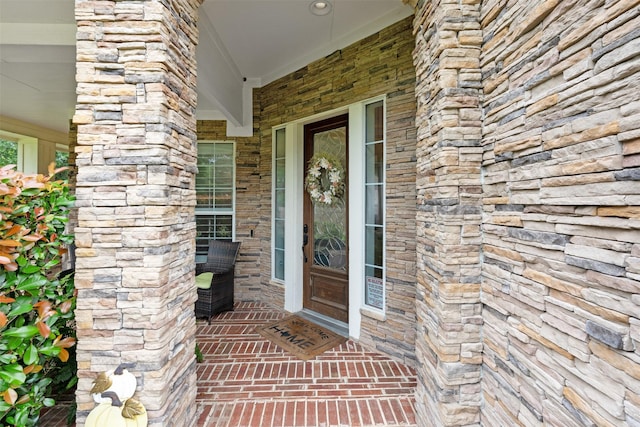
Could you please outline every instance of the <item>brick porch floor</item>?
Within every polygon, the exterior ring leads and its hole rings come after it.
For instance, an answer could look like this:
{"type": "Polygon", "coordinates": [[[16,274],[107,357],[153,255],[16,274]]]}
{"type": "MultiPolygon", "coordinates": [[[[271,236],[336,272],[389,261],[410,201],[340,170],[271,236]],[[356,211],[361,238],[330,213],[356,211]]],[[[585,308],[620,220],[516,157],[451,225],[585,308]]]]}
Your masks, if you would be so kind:
{"type": "MultiPolygon", "coordinates": [[[[197,340],[204,355],[204,362],[197,365],[197,382],[198,426],[239,427],[261,426],[303,427],[310,426],[415,426],[414,395],[416,380],[415,371],[379,353],[368,351],[351,340],[306,362],[286,353],[254,331],[255,326],[268,323],[284,317],[286,313],[258,303],[238,303],[233,312],[222,313],[212,319],[211,325],[199,320],[197,324],[197,340]]],[[[43,416],[42,427],[63,427],[64,423],[53,411],[43,416]]]]}

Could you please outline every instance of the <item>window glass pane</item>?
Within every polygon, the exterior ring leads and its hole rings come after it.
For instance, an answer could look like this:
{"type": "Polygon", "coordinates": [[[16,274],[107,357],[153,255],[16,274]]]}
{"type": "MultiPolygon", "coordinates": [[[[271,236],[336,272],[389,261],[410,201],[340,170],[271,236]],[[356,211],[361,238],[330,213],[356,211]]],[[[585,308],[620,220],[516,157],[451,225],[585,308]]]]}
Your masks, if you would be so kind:
{"type": "Polygon", "coordinates": [[[383,228],[379,227],[367,226],[365,230],[365,263],[368,264],[382,267],[383,257],[383,228]]]}
{"type": "Polygon", "coordinates": [[[372,224],[383,225],[383,186],[376,184],[374,185],[367,185],[366,188],[365,201],[366,205],[366,224],[372,224]]]}
{"type": "Polygon", "coordinates": [[[383,101],[379,101],[374,103],[373,103],[366,106],[366,143],[383,140],[383,101]]]}
{"type": "Polygon", "coordinates": [[[275,157],[279,159],[280,158],[284,158],[285,156],[285,129],[280,129],[276,131],[276,142],[275,157]]]}
{"type": "Polygon", "coordinates": [[[365,276],[370,277],[374,277],[382,279],[383,275],[383,273],[382,268],[371,266],[366,266],[365,269],[365,276]]]}
{"type": "Polygon", "coordinates": [[[365,304],[382,310],[384,306],[384,289],[383,272],[381,268],[371,267],[365,267],[365,304]]]}
{"type": "Polygon", "coordinates": [[[277,190],[275,194],[276,198],[275,209],[275,217],[277,218],[284,219],[285,217],[285,191],[283,190],[277,190]]]}
{"type": "Polygon", "coordinates": [[[196,214],[196,255],[207,255],[208,245],[209,240],[232,240],[232,229],[233,219],[232,215],[202,215],[196,214]]]}
{"type": "Polygon", "coordinates": [[[10,164],[17,165],[18,161],[18,154],[17,150],[18,144],[14,141],[0,139],[0,166],[4,166],[10,164]]]}
{"type": "Polygon", "coordinates": [[[208,163],[209,158],[213,157],[215,150],[215,144],[211,143],[198,143],[198,163],[208,163]]]}
{"type": "MultiPolygon", "coordinates": [[[[55,160],[56,168],[65,167],[69,167],[69,152],[61,151],[55,151],[55,160]]],[[[68,169],[55,175],[55,179],[65,180],[69,180],[70,176],[70,170],[68,169]]]]}
{"type": "Polygon", "coordinates": [[[280,219],[279,219],[275,221],[275,237],[274,244],[276,248],[284,249],[285,228],[285,224],[284,220],[280,219]]]}
{"type": "Polygon", "coordinates": [[[366,146],[366,183],[381,183],[383,180],[384,165],[383,144],[378,143],[376,144],[371,144],[366,146]]]}
{"type": "Polygon", "coordinates": [[[233,176],[233,169],[230,165],[226,165],[220,164],[221,165],[216,165],[215,169],[214,180],[213,182],[216,187],[224,186],[229,187],[232,182],[233,176]]]}
{"type": "Polygon", "coordinates": [[[204,206],[204,207],[213,206],[213,195],[202,191],[201,192],[197,192],[197,207],[204,206]]]}
{"type": "Polygon", "coordinates": [[[209,144],[215,146],[216,162],[221,162],[224,164],[230,165],[233,164],[233,144],[229,142],[225,143],[221,143],[209,144]]]}
{"type": "Polygon", "coordinates": [[[284,278],[285,254],[283,249],[276,249],[274,252],[274,268],[275,266],[274,276],[275,278],[283,280],[284,278]]]}
{"type": "Polygon", "coordinates": [[[232,215],[218,215],[215,228],[215,238],[225,240],[232,240],[232,215]]]}
{"type": "Polygon", "coordinates": [[[280,189],[285,187],[285,159],[280,159],[276,160],[276,188],[280,189]]]}
{"type": "Polygon", "coordinates": [[[234,147],[233,143],[225,142],[227,143],[198,143],[198,173],[196,177],[196,186],[197,208],[204,209],[222,209],[228,211],[233,209],[234,168],[233,151],[234,147]]]}
{"type": "Polygon", "coordinates": [[[215,192],[215,196],[214,207],[217,209],[228,210],[232,210],[232,190],[228,188],[224,188],[220,189],[216,188],[215,192]]]}
{"type": "Polygon", "coordinates": [[[196,176],[196,187],[200,189],[205,190],[207,187],[207,185],[210,181],[210,177],[205,173],[203,173],[203,168],[199,167],[199,171],[197,175],[196,176]]]}

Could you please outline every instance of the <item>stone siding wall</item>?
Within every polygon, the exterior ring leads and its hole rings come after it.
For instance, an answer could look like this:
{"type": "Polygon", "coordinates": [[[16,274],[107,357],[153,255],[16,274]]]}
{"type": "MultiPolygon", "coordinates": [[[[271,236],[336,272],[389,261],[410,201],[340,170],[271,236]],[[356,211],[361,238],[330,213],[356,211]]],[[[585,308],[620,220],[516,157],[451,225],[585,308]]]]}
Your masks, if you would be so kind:
{"type": "MultiPolygon", "coordinates": [[[[336,52],[270,84],[257,90],[260,106],[260,194],[270,195],[272,187],[272,127],[383,94],[387,94],[387,246],[386,250],[387,276],[387,296],[386,321],[363,317],[361,341],[365,344],[413,364],[414,356],[413,345],[415,338],[414,324],[415,262],[415,73],[412,63],[413,38],[411,32],[411,19],[408,18],[354,44],[336,52]]],[[[269,196],[262,205],[260,213],[261,223],[256,230],[262,240],[261,257],[263,293],[270,302],[279,306],[284,305],[284,287],[271,281],[270,261],[271,245],[271,204],[269,196]]]]}
{"type": "Polygon", "coordinates": [[[74,121],[77,125],[77,144],[75,148],[77,172],[76,274],[75,283],[78,293],[76,316],[78,343],[78,425],[82,425],[87,413],[95,406],[89,392],[93,381],[99,373],[124,363],[138,379],[137,396],[147,408],[150,426],[183,426],[195,424],[196,408],[193,404],[196,394],[194,304],[197,296],[194,284],[195,191],[196,155],[195,132],[196,80],[195,48],[198,37],[196,25],[199,0],[151,1],[139,2],[101,1],[77,1],[75,8],[77,24],[77,104],[74,121]]]}
{"type": "Polygon", "coordinates": [[[261,271],[261,240],[257,232],[262,219],[259,214],[264,198],[270,196],[261,194],[258,190],[260,186],[260,144],[256,129],[253,137],[227,137],[226,132],[226,121],[197,121],[197,128],[198,140],[221,141],[235,141],[236,169],[235,232],[235,240],[241,242],[239,253],[236,264],[234,285],[235,299],[239,301],[256,301],[264,299],[260,285],[261,271]]]}
{"type": "Polygon", "coordinates": [[[476,425],[480,420],[480,387],[482,358],[480,285],[481,281],[481,237],[482,199],[480,166],[482,161],[481,132],[481,77],[479,62],[482,33],[479,22],[479,1],[434,1],[421,2],[415,16],[415,53],[418,139],[417,146],[417,292],[416,296],[417,336],[415,345],[418,362],[417,414],[420,425],[455,426],[476,425]]]}
{"type": "Polygon", "coordinates": [[[483,333],[484,339],[482,424],[489,426],[517,425],[536,426],[640,426],[640,182],[640,9],[638,0],[532,1],[484,0],[481,13],[484,38],[481,60],[484,96],[483,157],[483,333]]]}

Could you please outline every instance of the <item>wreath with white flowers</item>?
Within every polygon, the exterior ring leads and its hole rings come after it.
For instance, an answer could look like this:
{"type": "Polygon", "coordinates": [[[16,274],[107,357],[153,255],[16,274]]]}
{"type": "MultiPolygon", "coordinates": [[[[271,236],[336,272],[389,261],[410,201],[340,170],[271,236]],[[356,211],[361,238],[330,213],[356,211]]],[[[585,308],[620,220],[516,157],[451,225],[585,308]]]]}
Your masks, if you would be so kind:
{"type": "Polygon", "coordinates": [[[344,171],[338,159],[326,153],[317,153],[309,160],[309,168],[305,180],[305,187],[313,202],[328,205],[334,204],[344,193],[344,171]]]}

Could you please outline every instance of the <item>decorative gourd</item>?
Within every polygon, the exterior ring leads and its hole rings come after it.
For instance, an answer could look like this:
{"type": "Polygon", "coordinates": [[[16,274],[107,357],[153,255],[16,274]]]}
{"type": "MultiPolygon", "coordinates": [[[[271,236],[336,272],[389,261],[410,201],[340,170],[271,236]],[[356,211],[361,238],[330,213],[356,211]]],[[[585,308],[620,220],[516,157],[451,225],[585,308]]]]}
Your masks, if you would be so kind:
{"type": "Polygon", "coordinates": [[[147,427],[148,423],[148,417],[145,409],[143,405],[133,399],[129,399],[123,404],[114,391],[108,391],[100,394],[102,398],[111,402],[102,402],[90,412],[85,422],[85,427],[147,427]]]}
{"type": "Polygon", "coordinates": [[[146,410],[142,404],[136,400],[131,398],[125,402],[121,413],[126,420],[127,423],[127,427],[147,427],[148,421],[148,416],[146,410]]]}
{"type": "Polygon", "coordinates": [[[118,398],[115,392],[105,392],[100,395],[106,400],[98,405],[89,413],[85,422],[85,427],[127,427],[126,421],[121,412],[121,408],[122,404],[118,398]]]}
{"type": "Polygon", "coordinates": [[[101,393],[107,391],[112,384],[112,382],[108,376],[114,373],[111,371],[99,373],[97,378],[94,380],[93,385],[90,391],[93,398],[96,403],[110,403],[110,399],[104,399],[101,397],[101,393]]]}
{"type": "Polygon", "coordinates": [[[109,399],[102,398],[101,394],[107,391],[111,391],[115,392],[121,401],[125,401],[133,396],[135,392],[137,384],[136,377],[121,365],[114,370],[107,371],[106,373],[100,373],[94,382],[94,384],[90,392],[93,398],[96,403],[110,403],[109,399]]]}

